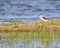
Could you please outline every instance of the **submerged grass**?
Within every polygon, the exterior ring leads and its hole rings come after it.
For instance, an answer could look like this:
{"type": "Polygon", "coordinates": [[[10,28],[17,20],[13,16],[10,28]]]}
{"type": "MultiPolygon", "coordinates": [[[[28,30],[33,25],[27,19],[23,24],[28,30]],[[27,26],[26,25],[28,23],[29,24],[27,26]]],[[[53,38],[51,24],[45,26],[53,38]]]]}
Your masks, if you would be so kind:
{"type": "MultiPolygon", "coordinates": [[[[7,39],[10,43],[11,44],[15,42],[16,43],[20,42],[18,41],[23,41],[25,43],[29,43],[33,41],[40,40],[38,41],[42,41],[42,43],[47,44],[54,40],[55,37],[55,39],[59,39],[60,37],[60,31],[57,31],[53,33],[51,32],[10,32],[4,33],[8,35],[9,36],[5,36],[4,34],[2,35],[0,35],[0,37],[3,37],[4,35],[4,39],[7,39]],[[54,36],[54,38],[52,37],[54,36]]],[[[2,40],[2,38],[0,38],[0,40],[2,40]]],[[[1,42],[1,41],[0,41],[0,42],[1,42]]]]}

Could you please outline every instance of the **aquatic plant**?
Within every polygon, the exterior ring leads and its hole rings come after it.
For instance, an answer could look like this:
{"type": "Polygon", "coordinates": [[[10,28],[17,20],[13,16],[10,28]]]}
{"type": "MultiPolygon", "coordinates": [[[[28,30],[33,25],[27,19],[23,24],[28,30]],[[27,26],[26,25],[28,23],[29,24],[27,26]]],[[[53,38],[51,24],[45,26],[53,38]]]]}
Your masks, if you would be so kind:
{"type": "MultiPolygon", "coordinates": [[[[9,40],[10,43],[14,43],[15,40],[17,44],[20,40],[21,40],[25,42],[26,43],[28,43],[32,41],[33,40],[34,41],[35,40],[39,40],[40,41],[41,40],[43,44],[47,44],[51,42],[53,39],[53,34],[50,32],[9,32],[5,34],[9,34],[9,36],[5,36],[6,39],[10,39],[9,40]]],[[[60,32],[59,31],[55,31],[57,32],[54,32],[54,36],[55,38],[59,38],[60,36],[60,32]]],[[[2,37],[2,35],[0,35],[0,37],[2,37]]],[[[0,38],[0,39],[1,39],[1,38],[0,38]]]]}

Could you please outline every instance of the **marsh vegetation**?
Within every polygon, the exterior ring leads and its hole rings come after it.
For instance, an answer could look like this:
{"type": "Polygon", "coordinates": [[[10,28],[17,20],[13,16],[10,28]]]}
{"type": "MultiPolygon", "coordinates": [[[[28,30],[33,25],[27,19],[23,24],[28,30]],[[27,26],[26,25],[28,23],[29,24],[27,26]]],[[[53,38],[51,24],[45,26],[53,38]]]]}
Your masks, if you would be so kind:
{"type": "Polygon", "coordinates": [[[35,23],[29,24],[31,23],[17,23],[19,22],[8,24],[0,24],[0,32],[34,32],[47,31],[60,31],[60,21],[58,19],[57,21],[53,21],[45,22],[35,23]]]}
{"type": "Polygon", "coordinates": [[[1,43],[0,47],[2,48],[6,47],[4,48],[12,48],[10,47],[15,48],[44,48],[42,47],[46,48],[50,48],[48,47],[53,48],[59,48],[60,46],[60,21],[59,20],[57,21],[44,22],[36,23],[31,23],[33,24],[25,23],[16,23],[18,22],[11,24],[0,24],[0,45],[1,43]]]}

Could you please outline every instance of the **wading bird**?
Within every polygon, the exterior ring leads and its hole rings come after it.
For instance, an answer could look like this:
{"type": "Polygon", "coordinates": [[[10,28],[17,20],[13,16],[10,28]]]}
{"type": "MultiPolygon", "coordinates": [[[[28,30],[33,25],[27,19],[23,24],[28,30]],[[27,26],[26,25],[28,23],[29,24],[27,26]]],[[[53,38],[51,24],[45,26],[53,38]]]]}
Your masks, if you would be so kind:
{"type": "Polygon", "coordinates": [[[50,20],[42,16],[39,16],[40,19],[44,21],[47,21],[50,20]]]}

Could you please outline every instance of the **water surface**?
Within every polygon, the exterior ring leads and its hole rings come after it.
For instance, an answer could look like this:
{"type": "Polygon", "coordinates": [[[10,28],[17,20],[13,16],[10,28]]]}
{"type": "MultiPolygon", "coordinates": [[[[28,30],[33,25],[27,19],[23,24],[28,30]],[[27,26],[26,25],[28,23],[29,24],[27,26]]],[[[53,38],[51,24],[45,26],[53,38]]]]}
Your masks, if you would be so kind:
{"type": "Polygon", "coordinates": [[[8,32],[8,34],[0,34],[0,47],[3,48],[60,48],[60,33],[58,32],[53,33],[51,32],[32,32],[34,33],[30,32],[18,32],[16,33],[8,32]]]}
{"type": "Polygon", "coordinates": [[[39,22],[40,21],[39,17],[40,15],[43,16],[54,19],[60,19],[60,1],[58,0],[8,0],[10,1],[6,0],[0,0],[0,23],[5,22],[7,22],[11,20],[17,21],[16,20],[20,22],[20,21],[27,22],[35,22],[35,21],[39,22]],[[27,18],[27,19],[26,20],[26,18],[27,18]],[[29,19],[29,20],[28,21],[28,19],[29,19]]]}

